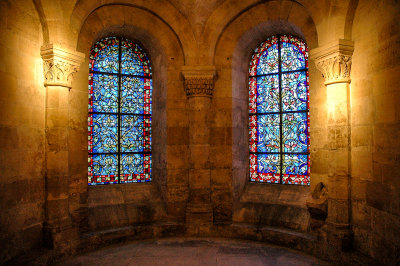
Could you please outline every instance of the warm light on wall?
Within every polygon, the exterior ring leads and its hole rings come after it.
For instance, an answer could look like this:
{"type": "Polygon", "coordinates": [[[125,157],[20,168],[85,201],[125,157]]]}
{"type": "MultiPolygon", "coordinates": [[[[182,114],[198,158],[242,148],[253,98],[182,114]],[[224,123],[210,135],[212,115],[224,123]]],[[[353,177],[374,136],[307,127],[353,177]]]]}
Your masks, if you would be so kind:
{"type": "Polygon", "coordinates": [[[35,81],[38,87],[39,88],[44,86],[44,79],[43,66],[43,62],[42,58],[36,58],[35,61],[35,81]]]}
{"type": "Polygon", "coordinates": [[[347,116],[347,102],[348,92],[347,94],[348,87],[348,83],[344,82],[340,83],[333,83],[326,86],[327,92],[327,101],[328,117],[331,119],[335,119],[342,118],[342,116],[347,116]]]}

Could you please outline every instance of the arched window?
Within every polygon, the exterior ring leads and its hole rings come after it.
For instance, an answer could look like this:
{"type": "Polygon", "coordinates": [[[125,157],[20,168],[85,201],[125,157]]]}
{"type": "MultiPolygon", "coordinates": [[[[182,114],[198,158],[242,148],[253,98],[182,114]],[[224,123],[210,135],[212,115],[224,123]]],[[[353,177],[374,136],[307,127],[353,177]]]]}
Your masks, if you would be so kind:
{"type": "Polygon", "coordinates": [[[123,38],[107,37],[94,44],[90,52],[89,75],[89,109],[88,128],[89,132],[88,145],[89,158],[88,163],[88,185],[120,183],[143,182],[151,181],[151,169],[152,163],[151,144],[152,86],[152,76],[150,62],[146,54],[138,44],[123,38]]]}
{"type": "Polygon", "coordinates": [[[308,53],[306,42],[296,37],[288,35],[271,36],[257,48],[251,58],[249,73],[249,138],[250,160],[250,181],[287,184],[309,185],[310,181],[309,133],[309,106],[308,53]]]}

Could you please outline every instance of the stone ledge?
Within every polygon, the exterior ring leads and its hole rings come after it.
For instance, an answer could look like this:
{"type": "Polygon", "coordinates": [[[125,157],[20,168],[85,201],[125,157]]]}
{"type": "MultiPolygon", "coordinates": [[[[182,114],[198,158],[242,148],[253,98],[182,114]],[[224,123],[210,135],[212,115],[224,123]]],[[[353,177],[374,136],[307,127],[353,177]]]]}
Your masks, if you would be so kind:
{"type": "Polygon", "coordinates": [[[86,252],[100,247],[118,243],[132,240],[145,239],[166,237],[183,235],[184,229],[184,225],[175,223],[154,223],[152,224],[142,224],[116,228],[99,231],[91,232],[81,235],[81,241],[79,249],[80,252],[86,252]]]}
{"type": "Polygon", "coordinates": [[[288,206],[295,206],[301,208],[306,208],[306,201],[310,193],[310,186],[302,186],[288,185],[276,184],[262,183],[248,182],[245,186],[242,194],[240,198],[240,202],[245,203],[251,203],[274,204],[288,206]]]}
{"type": "Polygon", "coordinates": [[[317,237],[309,234],[285,229],[276,227],[269,226],[265,226],[261,227],[253,224],[239,223],[235,223],[228,226],[217,226],[220,236],[228,238],[239,239],[243,239],[259,241],[266,242],[281,246],[290,248],[304,252],[314,255],[316,249],[317,241],[317,237]]]}

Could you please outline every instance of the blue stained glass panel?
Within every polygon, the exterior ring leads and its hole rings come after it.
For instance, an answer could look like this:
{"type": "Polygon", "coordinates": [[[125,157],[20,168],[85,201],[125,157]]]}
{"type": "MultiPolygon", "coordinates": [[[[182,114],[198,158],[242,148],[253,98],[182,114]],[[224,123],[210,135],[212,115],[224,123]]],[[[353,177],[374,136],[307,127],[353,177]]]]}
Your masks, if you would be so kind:
{"type": "Polygon", "coordinates": [[[88,129],[89,133],[88,146],[89,155],[88,162],[88,184],[92,185],[114,183],[147,182],[151,181],[151,133],[152,95],[151,64],[146,54],[139,45],[121,37],[109,37],[101,40],[93,45],[89,57],[89,108],[88,129]]]}
{"type": "Polygon", "coordinates": [[[296,175],[308,175],[308,155],[303,155],[285,154],[283,158],[283,174],[296,175]]]}
{"type": "MultiPolygon", "coordinates": [[[[92,173],[95,178],[101,176],[117,176],[118,173],[117,168],[118,168],[117,155],[113,154],[102,154],[100,155],[93,155],[92,173]]],[[[114,179],[115,178],[112,178],[107,181],[114,179]]]]}
{"type": "Polygon", "coordinates": [[[99,47],[95,47],[98,51],[97,50],[97,54],[94,59],[93,67],[93,71],[97,71],[111,73],[118,73],[119,67],[118,59],[119,55],[119,48],[118,41],[119,40],[115,39],[112,45],[107,45],[99,47]]]}
{"type": "Polygon", "coordinates": [[[283,73],[282,76],[282,103],[283,111],[304,111],[308,109],[308,78],[305,71],[301,72],[283,73]]]}
{"type": "Polygon", "coordinates": [[[270,114],[266,115],[258,115],[257,118],[258,141],[257,152],[279,152],[280,148],[280,118],[278,114],[270,114]]]}
{"type": "Polygon", "coordinates": [[[279,35],[270,37],[255,49],[250,61],[249,70],[249,122],[250,180],[258,182],[309,185],[309,169],[310,165],[309,152],[309,142],[308,129],[309,125],[308,78],[308,49],[306,43],[299,38],[289,35],[279,35]]]}
{"type": "Polygon", "coordinates": [[[289,71],[302,69],[306,68],[306,62],[304,54],[301,51],[298,47],[291,43],[286,42],[282,41],[281,44],[281,65],[282,71],[289,71]]]}
{"type": "Polygon", "coordinates": [[[111,75],[95,74],[91,74],[90,77],[92,80],[91,84],[93,90],[91,94],[92,99],[90,108],[88,109],[92,108],[91,112],[118,112],[118,77],[111,75]]]}
{"type": "Polygon", "coordinates": [[[278,57],[279,59],[278,50],[278,45],[274,44],[265,51],[261,55],[258,62],[257,69],[257,75],[261,75],[265,74],[276,73],[278,72],[278,57]]]}
{"type": "Polygon", "coordinates": [[[140,174],[144,172],[144,154],[122,154],[121,157],[121,163],[120,165],[121,169],[121,174],[126,175],[136,174],[140,174]]]}
{"type": "Polygon", "coordinates": [[[283,114],[282,118],[283,128],[283,140],[284,152],[308,152],[308,120],[307,122],[308,114],[306,113],[289,113],[287,114],[283,114]]]}
{"type": "Polygon", "coordinates": [[[279,75],[269,75],[267,76],[257,77],[257,113],[278,112],[279,110],[279,75]]]}
{"type": "Polygon", "coordinates": [[[136,75],[137,75],[144,76],[143,63],[140,59],[137,53],[135,53],[132,49],[122,45],[121,50],[121,69],[123,74],[136,75]]]}
{"type": "Polygon", "coordinates": [[[280,155],[278,154],[258,154],[258,160],[257,158],[258,166],[257,168],[259,173],[264,173],[275,174],[279,175],[280,173],[280,155]]]}
{"type": "Polygon", "coordinates": [[[122,83],[121,106],[121,112],[126,113],[144,114],[144,104],[145,96],[144,79],[135,77],[122,77],[122,83]]]}
{"type": "Polygon", "coordinates": [[[117,152],[117,143],[118,129],[117,131],[118,124],[117,115],[93,114],[92,117],[93,121],[92,128],[92,136],[93,148],[92,152],[96,153],[117,152]]]}
{"type": "Polygon", "coordinates": [[[121,152],[143,152],[144,145],[144,139],[143,118],[142,116],[126,115],[121,115],[121,152]]]}

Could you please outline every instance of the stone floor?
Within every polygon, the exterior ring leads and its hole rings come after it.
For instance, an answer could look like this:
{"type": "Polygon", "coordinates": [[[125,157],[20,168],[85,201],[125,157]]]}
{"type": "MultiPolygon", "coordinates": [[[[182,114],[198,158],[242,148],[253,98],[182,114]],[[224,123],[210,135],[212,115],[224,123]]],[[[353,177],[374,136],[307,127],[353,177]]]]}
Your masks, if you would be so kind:
{"type": "Polygon", "coordinates": [[[313,257],[291,250],[275,246],[257,242],[232,240],[214,239],[209,239],[171,238],[169,239],[134,242],[122,245],[114,246],[106,248],[87,254],[81,255],[61,263],[59,265],[147,265],[227,265],[231,266],[236,265],[247,265],[251,266],[264,265],[327,265],[327,264],[313,257]]]}

